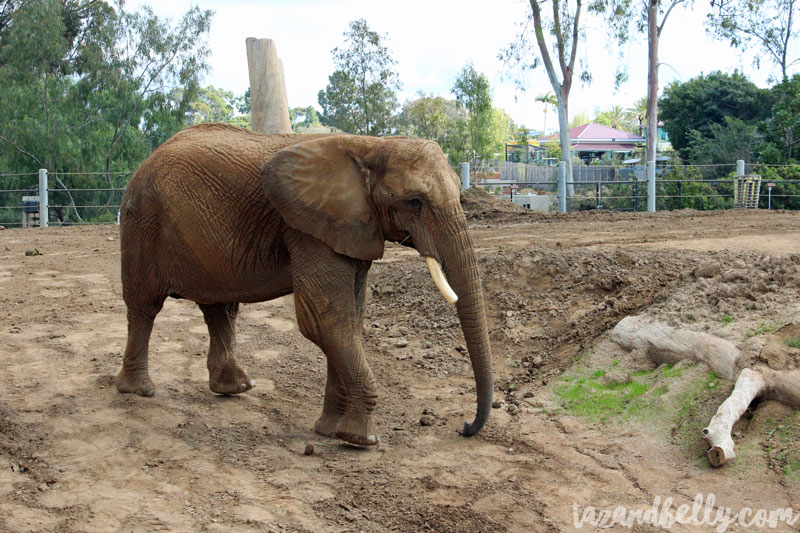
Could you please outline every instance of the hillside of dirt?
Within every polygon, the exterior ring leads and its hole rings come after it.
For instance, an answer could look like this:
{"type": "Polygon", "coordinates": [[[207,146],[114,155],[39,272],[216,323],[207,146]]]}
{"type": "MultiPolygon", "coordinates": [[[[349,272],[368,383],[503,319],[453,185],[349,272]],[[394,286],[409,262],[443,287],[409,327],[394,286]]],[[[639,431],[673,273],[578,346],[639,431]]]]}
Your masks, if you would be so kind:
{"type": "MultiPolygon", "coordinates": [[[[800,213],[778,212],[533,214],[487,207],[481,198],[466,206],[484,285],[494,359],[496,407],[485,430],[470,440],[455,432],[474,412],[474,388],[469,361],[453,307],[440,298],[417,252],[393,244],[371,270],[363,343],[380,388],[377,415],[381,444],[368,450],[318,436],[311,429],[321,409],[326,370],[323,354],[297,331],[292,296],[242,307],[238,323],[240,363],[258,383],[254,390],[232,398],[210,393],[205,358],[209,336],[197,305],[170,298],[157,318],[151,341],[151,375],[158,390],[153,398],[118,394],[113,385],[126,339],[125,308],[121,296],[117,226],[0,230],[0,531],[574,531],[576,507],[648,509],[656,497],[690,505],[696,494],[715,494],[717,505],[734,509],[800,507],[800,415],[772,401],[755,405],[735,430],[739,458],[718,471],[708,467],[699,430],[732,388],[699,366],[655,368],[608,340],[608,332],[623,316],[645,313],[676,326],[721,335],[789,368],[800,352],[789,345],[800,317],[800,213]],[[649,387],[624,415],[585,415],[583,399],[568,395],[582,386],[616,388],[635,381],[649,387]],[[30,247],[43,255],[25,256],[30,247]]],[[[673,531],[699,531],[698,527],[675,525],[673,531]]],[[[662,531],[639,524],[632,531],[662,531]]]]}

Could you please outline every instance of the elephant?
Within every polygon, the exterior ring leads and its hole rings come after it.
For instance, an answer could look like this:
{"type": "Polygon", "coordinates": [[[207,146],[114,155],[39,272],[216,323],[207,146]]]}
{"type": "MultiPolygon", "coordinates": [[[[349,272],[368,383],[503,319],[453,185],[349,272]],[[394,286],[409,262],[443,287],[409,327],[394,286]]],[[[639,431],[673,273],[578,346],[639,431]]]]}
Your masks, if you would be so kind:
{"type": "Polygon", "coordinates": [[[470,356],[476,385],[477,409],[472,423],[466,422],[460,434],[472,437],[486,424],[492,407],[493,383],[492,361],[481,280],[465,216],[461,206],[459,181],[438,144],[429,140],[337,134],[263,134],[224,124],[201,124],[181,131],[157,148],[132,176],[120,209],[121,280],[127,312],[128,335],[122,366],[114,382],[119,392],[151,396],[156,391],[148,370],[148,346],[154,320],[167,297],[188,299],[200,305],[211,338],[207,359],[210,391],[224,395],[243,393],[255,385],[236,360],[235,325],[239,304],[266,301],[293,293],[299,331],[323,351],[328,362],[322,414],[313,427],[317,433],[367,447],[379,443],[374,417],[377,398],[375,378],[366,360],[361,340],[368,272],[373,261],[382,257],[386,240],[412,246],[425,258],[437,288],[454,303],[470,356]]]}

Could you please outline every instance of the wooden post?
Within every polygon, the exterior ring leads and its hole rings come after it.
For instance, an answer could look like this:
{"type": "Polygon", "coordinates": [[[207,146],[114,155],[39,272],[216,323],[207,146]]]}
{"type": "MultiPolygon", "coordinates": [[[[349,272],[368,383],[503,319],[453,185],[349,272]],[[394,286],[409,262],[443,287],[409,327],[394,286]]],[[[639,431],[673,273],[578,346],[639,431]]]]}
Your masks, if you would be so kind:
{"type": "Polygon", "coordinates": [[[275,42],[270,39],[259,39],[248,37],[246,43],[250,83],[251,105],[251,127],[253,131],[265,133],[292,133],[288,110],[288,102],[282,63],[278,57],[275,42]]]}

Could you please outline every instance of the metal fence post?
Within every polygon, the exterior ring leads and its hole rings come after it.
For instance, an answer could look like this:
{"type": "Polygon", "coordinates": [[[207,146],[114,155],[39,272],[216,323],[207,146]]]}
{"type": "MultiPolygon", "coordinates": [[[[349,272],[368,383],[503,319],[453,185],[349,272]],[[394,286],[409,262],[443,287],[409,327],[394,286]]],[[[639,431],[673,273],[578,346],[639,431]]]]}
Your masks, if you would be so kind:
{"type": "Polygon", "coordinates": [[[463,162],[461,165],[461,189],[464,190],[468,189],[470,185],[470,162],[463,162]]]}
{"type": "Polygon", "coordinates": [[[737,160],[736,163],[736,176],[744,176],[745,174],[745,161],[743,160],[737,160]]]}
{"type": "Polygon", "coordinates": [[[560,161],[558,169],[558,199],[559,211],[563,213],[567,213],[567,189],[566,185],[567,179],[567,165],[565,161],[560,161]]]}
{"type": "Polygon", "coordinates": [[[38,192],[39,198],[39,226],[42,228],[47,228],[49,219],[48,210],[49,205],[48,198],[48,173],[47,169],[39,169],[39,188],[38,192]]]}
{"type": "Polygon", "coordinates": [[[647,179],[647,208],[648,212],[656,212],[656,166],[655,161],[650,161],[646,163],[647,179]]]}

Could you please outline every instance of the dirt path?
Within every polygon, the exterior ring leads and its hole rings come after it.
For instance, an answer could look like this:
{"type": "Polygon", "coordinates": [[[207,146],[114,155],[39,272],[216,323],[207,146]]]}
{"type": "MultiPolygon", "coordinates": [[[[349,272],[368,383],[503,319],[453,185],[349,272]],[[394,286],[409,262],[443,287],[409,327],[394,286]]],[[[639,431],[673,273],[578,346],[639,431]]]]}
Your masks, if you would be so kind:
{"type": "MultiPolygon", "coordinates": [[[[205,359],[208,337],[199,309],[192,302],[169,300],[158,318],[151,342],[151,374],[158,390],[152,399],[118,394],[112,384],[125,342],[125,308],[120,295],[118,233],[116,226],[0,231],[0,531],[573,531],[573,506],[649,508],[656,496],[690,504],[696,493],[715,493],[718,505],[772,509],[791,506],[800,511],[799,491],[771,468],[709,470],[701,456],[693,456],[662,435],[624,424],[600,427],[551,409],[553,385],[578,352],[592,346],[601,352],[616,349],[602,334],[622,316],[648,308],[666,288],[682,285],[698,262],[711,256],[725,265],[759,257],[757,253],[800,253],[800,214],[727,212],[642,215],[595,213],[476,224],[474,234],[486,286],[500,402],[487,428],[475,439],[463,439],[455,432],[472,413],[475,393],[454,310],[441,301],[415,252],[392,246],[370,273],[370,300],[365,327],[366,349],[380,386],[378,418],[382,444],[367,451],[317,436],[310,430],[321,408],[325,375],[323,355],[296,330],[292,297],[242,307],[238,336],[242,364],[259,384],[251,393],[221,398],[208,391],[205,359]],[[24,257],[27,247],[37,247],[44,255],[24,257]],[[308,442],[314,445],[314,455],[304,455],[308,442]]],[[[776,297],[769,301],[786,310],[793,299],[776,297]]],[[[674,531],[698,531],[695,526],[675,526],[674,531]]],[[[653,526],[635,526],[634,531],[657,531],[653,526]]]]}

